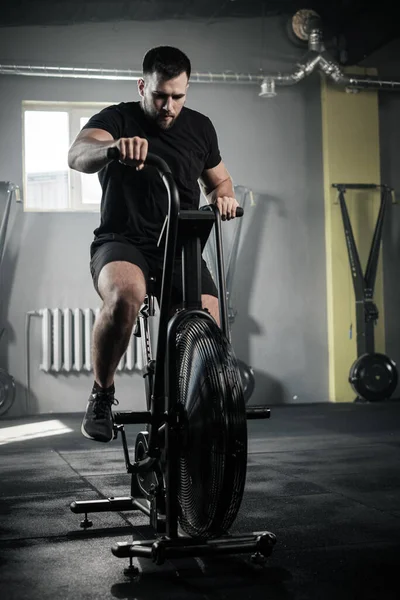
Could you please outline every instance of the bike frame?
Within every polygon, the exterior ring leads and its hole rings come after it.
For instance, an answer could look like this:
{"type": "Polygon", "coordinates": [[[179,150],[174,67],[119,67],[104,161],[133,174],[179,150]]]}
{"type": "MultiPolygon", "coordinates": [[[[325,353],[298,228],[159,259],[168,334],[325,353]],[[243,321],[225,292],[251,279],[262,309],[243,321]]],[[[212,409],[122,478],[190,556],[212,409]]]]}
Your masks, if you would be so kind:
{"type": "MultiPolygon", "coordinates": [[[[85,520],[81,523],[81,527],[90,527],[92,522],[87,519],[87,512],[95,512],[140,510],[150,517],[150,522],[156,531],[166,537],[138,542],[117,544],[112,550],[114,555],[121,558],[130,557],[130,573],[134,574],[138,570],[132,566],[132,556],[151,557],[156,564],[162,564],[168,557],[193,556],[236,553],[253,551],[267,557],[271,552],[276,540],[274,533],[260,532],[232,537],[218,541],[207,542],[178,535],[178,501],[176,496],[179,468],[179,443],[181,431],[180,412],[176,394],[176,335],[181,322],[194,316],[214,321],[209,313],[201,307],[201,258],[203,248],[214,224],[216,237],[219,304],[222,330],[230,342],[220,215],[216,206],[210,205],[194,211],[188,210],[180,212],[179,194],[168,165],[159,157],[149,154],[145,163],[156,166],[168,192],[168,216],[164,227],[166,236],[160,303],[160,317],[155,361],[152,356],[151,339],[148,318],[154,314],[154,297],[150,288],[146,302],[140,312],[138,333],[142,338],[147,411],[140,412],[114,413],[115,429],[121,433],[127,472],[132,474],[131,496],[71,503],[71,510],[76,513],[85,513],[85,520]],[[148,429],[148,444],[145,458],[132,465],[123,424],[147,423],[148,429]],[[170,317],[173,274],[177,249],[182,252],[183,308],[170,317]],[[137,481],[137,475],[155,472],[159,473],[163,450],[166,455],[164,476],[166,482],[159,483],[146,499],[142,497],[137,481]],[[160,448],[160,433],[165,434],[164,442],[160,448]]],[[[268,418],[271,412],[265,407],[246,408],[246,418],[268,418]]]]}
{"type": "MultiPolygon", "coordinates": [[[[179,194],[171,173],[165,162],[150,156],[151,163],[156,165],[168,191],[169,208],[166,223],[166,242],[160,304],[160,315],[154,377],[154,382],[150,373],[147,394],[147,404],[151,413],[152,423],[149,434],[149,456],[157,456],[158,449],[155,433],[165,419],[166,398],[171,399],[169,388],[169,359],[171,339],[175,342],[176,329],[182,320],[200,312],[203,318],[211,318],[207,312],[202,310],[201,297],[201,257],[203,248],[214,224],[217,253],[217,284],[219,300],[221,328],[230,342],[230,333],[228,320],[220,212],[215,205],[208,205],[200,210],[180,212],[179,194]],[[171,299],[173,271],[177,250],[182,250],[183,280],[183,309],[171,318],[171,299]]],[[[147,360],[154,368],[147,317],[154,313],[154,299],[150,293],[148,297],[148,310],[140,313],[142,328],[145,334],[142,347],[144,360],[147,360]]]]}
{"type": "MultiPolygon", "coordinates": [[[[165,163],[157,160],[157,166],[168,192],[169,208],[166,223],[166,237],[163,276],[161,288],[159,329],[155,364],[151,350],[151,338],[148,320],[154,313],[154,298],[150,289],[144,309],[140,311],[140,330],[142,337],[142,350],[145,367],[146,404],[151,416],[151,421],[149,425],[148,459],[159,460],[161,450],[159,447],[160,429],[165,428],[165,443],[169,457],[166,470],[166,532],[169,537],[177,537],[178,516],[175,490],[177,486],[179,429],[179,413],[176,400],[176,337],[178,329],[183,321],[195,315],[205,319],[212,319],[208,312],[202,309],[201,296],[201,262],[202,250],[214,225],[217,263],[217,283],[219,299],[221,326],[226,336],[230,340],[228,320],[222,239],[221,220],[218,208],[214,205],[205,206],[201,210],[180,212],[179,194],[169,169],[165,163]],[[171,297],[173,268],[177,251],[182,251],[183,303],[183,308],[171,317],[171,297]]],[[[155,162],[151,156],[151,163],[155,162]]]]}

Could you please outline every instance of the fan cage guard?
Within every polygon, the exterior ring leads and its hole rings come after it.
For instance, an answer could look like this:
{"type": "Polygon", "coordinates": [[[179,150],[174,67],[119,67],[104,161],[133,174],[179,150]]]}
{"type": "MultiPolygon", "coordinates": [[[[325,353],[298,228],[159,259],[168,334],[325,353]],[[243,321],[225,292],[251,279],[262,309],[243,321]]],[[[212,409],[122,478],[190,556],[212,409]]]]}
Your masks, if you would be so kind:
{"type": "Polygon", "coordinates": [[[184,321],[177,330],[177,402],[184,424],[183,428],[184,434],[180,444],[178,499],[180,509],[179,522],[182,529],[190,536],[209,539],[226,535],[237,515],[242,501],[246,477],[247,459],[247,427],[245,403],[240,373],[232,347],[219,327],[211,320],[198,317],[184,321]]]}

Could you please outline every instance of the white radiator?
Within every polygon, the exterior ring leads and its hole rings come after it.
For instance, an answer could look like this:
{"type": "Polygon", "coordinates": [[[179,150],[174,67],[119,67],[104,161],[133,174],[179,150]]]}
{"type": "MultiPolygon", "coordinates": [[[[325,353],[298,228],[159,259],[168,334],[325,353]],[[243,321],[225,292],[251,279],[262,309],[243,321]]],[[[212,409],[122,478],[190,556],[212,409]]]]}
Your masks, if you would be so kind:
{"type": "MultiPolygon", "coordinates": [[[[64,309],[57,308],[53,309],[46,308],[38,311],[42,318],[42,361],[39,368],[46,372],[92,372],[92,360],[91,351],[93,326],[100,309],[72,309],[68,308],[64,309]]],[[[119,371],[142,370],[141,340],[132,334],[127,350],[121,359],[117,369],[119,371]]]]}

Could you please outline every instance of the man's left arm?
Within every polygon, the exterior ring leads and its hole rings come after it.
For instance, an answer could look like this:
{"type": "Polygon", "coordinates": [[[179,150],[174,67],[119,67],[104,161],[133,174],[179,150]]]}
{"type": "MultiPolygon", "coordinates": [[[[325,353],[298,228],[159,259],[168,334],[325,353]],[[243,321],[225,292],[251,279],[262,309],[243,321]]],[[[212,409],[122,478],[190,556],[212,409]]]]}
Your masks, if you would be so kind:
{"type": "Polygon", "coordinates": [[[216,167],[204,170],[200,178],[200,183],[208,202],[218,205],[222,220],[230,220],[236,216],[236,209],[239,205],[235,198],[233,183],[231,178],[222,160],[216,167]]]}

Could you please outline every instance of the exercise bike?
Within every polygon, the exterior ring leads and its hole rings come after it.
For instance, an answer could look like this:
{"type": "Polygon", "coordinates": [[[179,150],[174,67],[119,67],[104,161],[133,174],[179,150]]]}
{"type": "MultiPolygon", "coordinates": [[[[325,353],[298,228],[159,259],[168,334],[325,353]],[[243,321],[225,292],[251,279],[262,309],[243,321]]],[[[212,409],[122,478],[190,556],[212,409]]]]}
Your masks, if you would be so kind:
{"type": "MultiPolygon", "coordinates": [[[[70,508],[75,513],[86,514],[80,526],[86,528],[93,525],[86,515],[95,512],[140,510],[147,515],[156,535],[153,539],[119,543],[112,547],[112,553],[118,558],[129,558],[130,564],[125,573],[133,576],[139,571],[132,563],[132,557],[150,558],[157,566],[172,558],[245,553],[251,553],[254,561],[264,561],[271,553],[277,537],[269,531],[230,536],[229,531],[239,511],[245,486],[247,462],[247,419],[268,418],[271,410],[263,406],[246,407],[239,369],[231,346],[226,296],[220,214],[216,206],[210,205],[198,210],[180,210],[179,193],[167,163],[156,155],[148,154],[145,164],[156,168],[168,192],[169,210],[161,236],[165,236],[164,264],[161,291],[158,335],[155,361],[152,353],[149,318],[155,315],[155,299],[151,281],[134,333],[141,338],[147,411],[114,412],[114,437],[121,436],[127,472],[131,475],[131,494],[127,497],[72,502],[70,508]],[[203,249],[213,227],[215,234],[221,329],[201,304],[201,257],[203,249]],[[177,252],[182,252],[183,306],[171,317],[170,303],[174,262],[177,252]],[[147,428],[136,435],[134,461],[130,461],[129,450],[124,427],[129,424],[145,424],[147,428]]],[[[118,149],[109,149],[109,157],[119,159],[118,149]]],[[[244,212],[237,208],[237,215],[244,212]]]]}

